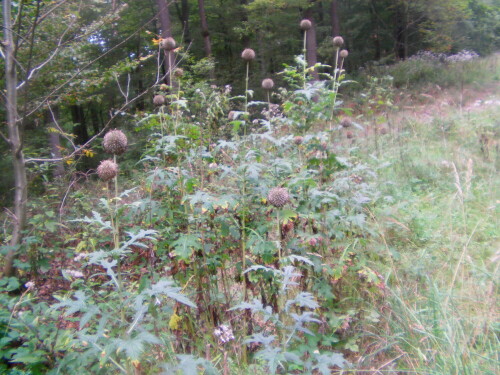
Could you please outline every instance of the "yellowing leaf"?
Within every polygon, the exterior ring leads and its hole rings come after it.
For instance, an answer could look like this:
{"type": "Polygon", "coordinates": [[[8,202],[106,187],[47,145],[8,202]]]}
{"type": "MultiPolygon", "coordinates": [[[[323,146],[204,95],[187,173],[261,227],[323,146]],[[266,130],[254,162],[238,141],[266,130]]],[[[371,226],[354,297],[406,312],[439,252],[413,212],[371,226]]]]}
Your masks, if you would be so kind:
{"type": "Polygon", "coordinates": [[[179,328],[179,324],[182,319],[182,317],[181,317],[175,313],[171,316],[171,317],[169,321],[169,328],[173,330],[178,330],[179,328]]]}

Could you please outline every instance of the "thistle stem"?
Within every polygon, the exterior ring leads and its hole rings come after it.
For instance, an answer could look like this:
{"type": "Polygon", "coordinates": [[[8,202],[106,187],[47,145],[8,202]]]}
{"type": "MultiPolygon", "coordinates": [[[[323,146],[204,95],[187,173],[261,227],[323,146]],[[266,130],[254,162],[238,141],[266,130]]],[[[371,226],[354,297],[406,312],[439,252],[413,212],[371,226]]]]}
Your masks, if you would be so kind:
{"type": "Polygon", "coordinates": [[[307,46],[307,30],[304,31],[303,51],[303,88],[305,91],[306,87],[306,70],[307,64],[306,60],[307,46]]]}
{"type": "MultiPolygon", "coordinates": [[[[250,61],[247,61],[246,71],[245,86],[245,103],[244,107],[245,115],[244,133],[244,137],[245,139],[247,134],[247,130],[248,114],[248,96],[249,76],[249,71],[250,61]]],[[[246,143],[246,138],[245,140],[246,143]]]]}

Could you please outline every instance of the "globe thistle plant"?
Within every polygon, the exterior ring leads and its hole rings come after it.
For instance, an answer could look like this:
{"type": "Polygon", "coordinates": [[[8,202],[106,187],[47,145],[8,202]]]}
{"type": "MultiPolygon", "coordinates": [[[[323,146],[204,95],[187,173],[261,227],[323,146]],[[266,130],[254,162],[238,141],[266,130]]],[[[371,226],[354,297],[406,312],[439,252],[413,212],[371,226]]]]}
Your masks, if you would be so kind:
{"type": "Polygon", "coordinates": [[[266,91],[268,103],[268,109],[269,119],[271,116],[271,110],[270,95],[270,91],[274,86],[274,82],[271,78],[267,78],[262,81],[262,89],[263,87],[266,91]]]}
{"type": "Polygon", "coordinates": [[[246,61],[248,62],[254,60],[256,56],[255,52],[254,50],[250,48],[245,48],[247,49],[244,49],[241,55],[241,58],[246,61]]]}
{"type": "Polygon", "coordinates": [[[307,31],[311,29],[312,28],[312,24],[310,20],[306,19],[302,19],[300,23],[300,27],[303,31],[307,31]]]}
{"type": "Polygon", "coordinates": [[[104,150],[108,153],[115,155],[121,155],[126,151],[128,142],[125,134],[121,130],[115,129],[110,131],[105,135],[103,143],[104,150]]]}
{"type": "MultiPolygon", "coordinates": [[[[242,59],[246,62],[246,67],[245,88],[245,105],[244,110],[246,116],[248,113],[248,90],[249,76],[249,72],[250,62],[255,59],[256,55],[254,50],[250,48],[245,48],[247,49],[244,49],[241,55],[242,59]]],[[[244,131],[244,136],[246,136],[247,125],[245,122],[244,131]]]]}
{"type": "Polygon", "coordinates": [[[279,187],[274,187],[276,188],[271,189],[268,195],[267,199],[269,203],[275,207],[279,208],[284,206],[285,205],[290,202],[290,197],[288,192],[287,189],[279,187]]]}
{"type": "Polygon", "coordinates": [[[169,37],[162,39],[160,42],[160,47],[165,50],[167,51],[171,51],[175,49],[176,47],[176,43],[175,39],[171,37],[169,37]]]}
{"type": "Polygon", "coordinates": [[[337,36],[335,37],[334,37],[332,41],[333,41],[333,45],[338,49],[344,44],[344,40],[341,36],[337,36]]]}
{"type": "Polygon", "coordinates": [[[154,96],[153,100],[153,104],[156,106],[160,106],[164,105],[166,101],[164,96],[160,94],[158,94],[154,96]]]}
{"type": "Polygon", "coordinates": [[[304,31],[303,50],[303,87],[305,90],[306,86],[306,74],[307,64],[306,60],[307,44],[307,33],[312,27],[313,26],[311,21],[307,19],[303,19],[300,23],[300,28],[304,31]]]}
{"type": "Polygon", "coordinates": [[[106,160],[101,161],[97,169],[97,173],[100,179],[106,182],[111,180],[113,179],[117,176],[118,172],[118,167],[117,163],[110,159],[106,160]]]}
{"type": "MultiPolygon", "coordinates": [[[[280,208],[290,202],[290,196],[286,188],[276,187],[269,191],[267,199],[269,203],[275,207],[280,208]]],[[[281,229],[281,224],[279,214],[279,209],[276,212],[277,227],[278,249],[278,257],[281,263],[281,250],[282,246],[281,244],[282,240],[281,229]]]]}

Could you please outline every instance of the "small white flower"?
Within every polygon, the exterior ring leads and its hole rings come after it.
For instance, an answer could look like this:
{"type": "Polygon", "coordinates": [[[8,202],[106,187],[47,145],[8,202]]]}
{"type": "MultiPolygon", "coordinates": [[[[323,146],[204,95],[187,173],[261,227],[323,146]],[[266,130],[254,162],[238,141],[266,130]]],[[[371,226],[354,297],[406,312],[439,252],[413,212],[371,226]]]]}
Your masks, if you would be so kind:
{"type": "Polygon", "coordinates": [[[70,276],[74,278],[83,278],[84,276],[84,275],[81,271],[71,270],[64,270],[65,273],[70,276]]]}
{"type": "Polygon", "coordinates": [[[231,328],[223,324],[222,324],[214,330],[214,335],[218,338],[220,343],[224,344],[235,339],[233,332],[231,328]]]}
{"type": "Polygon", "coordinates": [[[27,282],[24,286],[27,287],[25,288],[29,290],[35,287],[35,283],[32,281],[27,282]]]}

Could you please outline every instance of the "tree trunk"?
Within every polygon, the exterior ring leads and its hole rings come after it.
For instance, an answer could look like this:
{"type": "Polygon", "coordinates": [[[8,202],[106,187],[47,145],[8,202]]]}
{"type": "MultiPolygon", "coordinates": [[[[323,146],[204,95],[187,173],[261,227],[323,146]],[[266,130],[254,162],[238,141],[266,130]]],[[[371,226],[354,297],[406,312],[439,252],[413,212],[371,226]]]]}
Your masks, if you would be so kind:
{"type": "MultiPolygon", "coordinates": [[[[44,119],[45,125],[49,133],[49,143],[51,155],[51,158],[61,158],[60,138],[60,134],[55,124],[59,117],[59,107],[55,106],[52,111],[46,110],[44,114],[44,119]],[[48,129],[53,128],[55,129],[48,129]]],[[[52,171],[53,177],[56,179],[64,175],[65,171],[64,167],[64,163],[61,161],[56,162],[53,170],[52,171]]]]}
{"type": "Polygon", "coordinates": [[[376,11],[375,4],[375,0],[371,0],[370,3],[370,10],[371,16],[372,30],[371,39],[373,40],[375,52],[374,53],[374,60],[378,61],[381,57],[381,45],[380,40],[379,23],[376,11]]]}
{"type": "MultiPolygon", "coordinates": [[[[205,11],[204,0],[198,0],[201,28],[204,44],[204,49],[206,57],[210,58],[212,54],[210,35],[205,11]]],[[[214,69],[211,69],[209,74],[212,81],[215,79],[215,74],[214,69]]]]}
{"type": "Polygon", "coordinates": [[[210,57],[212,53],[211,43],[210,39],[210,35],[205,11],[204,0],[198,0],[199,9],[199,13],[201,26],[202,34],[204,40],[204,44],[205,56],[210,57]]]}
{"type": "MultiPolygon", "coordinates": [[[[161,37],[163,38],[172,37],[170,14],[168,5],[167,0],[157,0],[158,12],[158,18],[160,22],[161,33],[161,37]]],[[[170,85],[170,72],[174,65],[174,61],[175,55],[173,51],[168,51],[164,50],[164,61],[163,65],[165,70],[165,78],[164,80],[165,84],[170,85]]]]}
{"type": "Polygon", "coordinates": [[[335,37],[340,35],[340,27],[338,11],[338,1],[336,0],[332,0],[330,8],[331,26],[332,37],[335,37]]]}
{"type": "MultiPolygon", "coordinates": [[[[313,19],[313,10],[312,6],[304,10],[304,18],[308,19],[312,22],[312,27],[307,31],[306,40],[306,57],[307,63],[309,67],[316,65],[317,61],[317,52],[316,31],[316,27],[315,23],[313,19]]],[[[319,78],[318,73],[315,69],[312,73],[314,80],[318,80],[319,78]]]]}
{"type": "Polygon", "coordinates": [[[183,0],[181,1],[181,5],[180,9],[177,2],[175,2],[175,4],[178,16],[180,21],[183,26],[183,32],[185,44],[188,45],[191,43],[191,40],[189,24],[189,4],[188,0],[183,0]]]}
{"type": "Polygon", "coordinates": [[[8,141],[13,161],[14,183],[14,212],[12,234],[10,242],[11,248],[5,256],[3,271],[3,276],[13,276],[16,270],[14,266],[14,261],[17,255],[16,251],[21,244],[23,239],[23,231],[26,221],[27,199],[27,177],[20,129],[17,112],[17,75],[14,56],[14,42],[12,34],[11,5],[11,0],[3,0],[4,36],[5,76],[6,88],[5,92],[6,104],[8,135],[8,141]]]}
{"type": "Polygon", "coordinates": [[[406,21],[407,19],[405,3],[399,0],[395,0],[394,7],[394,20],[395,30],[394,28],[395,47],[394,45],[396,59],[400,60],[404,60],[407,56],[406,57],[407,51],[407,26],[406,21]]]}
{"type": "MultiPolygon", "coordinates": [[[[248,18],[246,9],[244,9],[244,6],[248,4],[248,1],[246,0],[240,0],[241,10],[241,20],[242,24],[244,24],[248,22],[248,18]]],[[[244,34],[242,38],[242,40],[244,48],[248,48],[250,40],[248,35],[244,34]]]]}
{"type": "Polygon", "coordinates": [[[86,143],[89,139],[88,131],[87,129],[85,116],[82,105],[71,105],[70,107],[72,115],[72,120],[74,124],[73,131],[75,138],[75,143],[78,145],[82,145],[86,143]]]}

